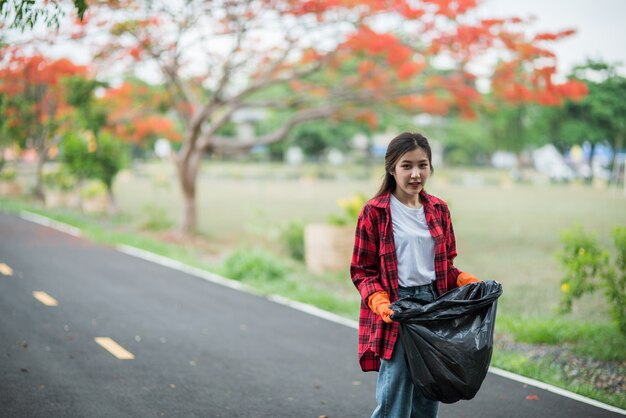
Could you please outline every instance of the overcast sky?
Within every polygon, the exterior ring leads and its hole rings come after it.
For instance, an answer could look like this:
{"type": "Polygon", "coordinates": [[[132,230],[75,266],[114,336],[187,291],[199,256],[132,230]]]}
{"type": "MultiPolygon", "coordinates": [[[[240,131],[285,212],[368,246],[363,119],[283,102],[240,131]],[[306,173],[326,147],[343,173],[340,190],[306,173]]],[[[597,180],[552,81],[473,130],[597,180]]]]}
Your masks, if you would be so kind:
{"type": "MultiPolygon", "coordinates": [[[[626,0],[479,0],[481,3],[478,9],[479,17],[535,17],[535,21],[530,27],[533,33],[547,31],[558,31],[572,28],[578,30],[574,36],[552,43],[552,48],[557,54],[559,65],[558,70],[561,75],[566,75],[574,65],[585,63],[586,58],[600,59],[613,63],[621,63],[620,73],[626,76],[626,0]]],[[[78,49],[68,54],[80,63],[85,54],[78,54],[78,49]]],[[[61,55],[68,55],[67,48],[61,48],[61,55]]]]}
{"type": "Polygon", "coordinates": [[[571,37],[555,42],[555,49],[559,62],[559,72],[565,73],[574,65],[583,63],[587,57],[598,59],[602,59],[611,63],[619,62],[623,64],[620,72],[626,75],[626,0],[483,0],[480,9],[482,14],[496,17],[511,16],[525,17],[534,16],[536,20],[531,29],[538,31],[552,31],[573,28],[577,29],[577,33],[571,37]]]}

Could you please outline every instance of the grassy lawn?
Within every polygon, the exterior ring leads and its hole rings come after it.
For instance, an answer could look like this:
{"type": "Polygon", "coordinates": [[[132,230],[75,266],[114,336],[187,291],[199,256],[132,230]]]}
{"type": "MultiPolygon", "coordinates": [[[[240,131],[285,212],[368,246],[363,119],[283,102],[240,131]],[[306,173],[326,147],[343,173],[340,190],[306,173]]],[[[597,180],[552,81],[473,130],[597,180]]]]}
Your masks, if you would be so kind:
{"type": "MultiPolygon", "coordinates": [[[[457,266],[483,279],[495,279],[503,284],[505,292],[500,301],[500,311],[509,315],[552,316],[559,300],[561,273],[556,256],[561,231],[578,224],[608,243],[611,228],[616,225],[626,225],[626,197],[619,192],[595,189],[581,186],[519,186],[504,188],[485,185],[467,186],[454,181],[456,173],[448,175],[443,168],[431,179],[428,190],[446,200],[451,208],[458,248],[457,266]]],[[[199,180],[199,231],[215,243],[214,252],[227,252],[238,246],[273,243],[279,226],[288,220],[299,219],[305,222],[324,222],[330,213],[339,213],[338,199],[359,192],[372,196],[379,185],[375,174],[363,175],[364,179],[320,180],[305,177],[289,180],[264,179],[250,167],[244,165],[218,166],[212,170],[209,165],[199,180]]],[[[143,174],[125,174],[115,184],[119,208],[133,220],[157,215],[166,218],[172,225],[179,222],[181,204],[174,173],[170,165],[151,165],[143,168],[143,174]]],[[[601,298],[592,297],[577,306],[572,317],[582,320],[606,320],[609,313],[601,298]]]]}
{"type": "MultiPolygon", "coordinates": [[[[310,166],[302,168],[253,164],[206,164],[201,172],[198,185],[199,239],[181,241],[160,229],[180,222],[181,201],[173,168],[170,164],[152,163],[135,167],[119,175],[114,188],[120,213],[116,218],[91,217],[69,210],[41,210],[29,203],[0,199],[0,211],[34,210],[83,229],[89,237],[100,242],[134,245],[224,275],[224,260],[236,249],[262,247],[284,264],[287,272],[282,280],[264,281],[245,279],[261,293],[277,293],[355,319],[358,311],[358,295],[349,278],[347,270],[331,274],[315,275],[308,273],[302,264],[288,259],[284,246],[278,238],[281,227],[289,220],[300,220],[305,223],[324,222],[331,213],[340,213],[337,200],[360,192],[371,197],[379,185],[380,171],[351,167],[333,168],[310,166]]],[[[607,305],[600,294],[585,297],[574,305],[574,312],[564,316],[556,314],[562,274],[556,255],[562,230],[578,224],[595,233],[604,244],[609,244],[611,227],[626,224],[626,197],[621,190],[599,189],[586,186],[541,184],[513,185],[503,181],[503,173],[491,170],[456,170],[440,168],[430,180],[428,191],[446,200],[451,208],[458,248],[457,266],[483,279],[493,279],[503,283],[504,293],[499,302],[496,331],[519,344],[563,347],[576,355],[610,363],[626,371],[626,340],[610,320],[607,305]]],[[[558,367],[543,367],[549,360],[530,356],[514,348],[495,348],[493,362],[496,366],[557,385],[626,409],[624,390],[616,394],[597,389],[592,383],[571,378],[558,367]]]]}

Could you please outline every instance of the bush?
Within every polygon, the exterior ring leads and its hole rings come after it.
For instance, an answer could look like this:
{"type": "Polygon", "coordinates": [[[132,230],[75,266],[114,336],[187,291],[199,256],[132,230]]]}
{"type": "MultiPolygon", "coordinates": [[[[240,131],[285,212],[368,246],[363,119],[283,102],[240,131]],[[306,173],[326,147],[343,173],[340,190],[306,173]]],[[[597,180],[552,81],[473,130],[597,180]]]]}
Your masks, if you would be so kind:
{"type": "Polygon", "coordinates": [[[80,194],[81,198],[86,199],[91,199],[103,196],[106,196],[107,192],[106,186],[100,181],[91,181],[81,189],[80,194]]]}
{"type": "Polygon", "coordinates": [[[149,204],[143,205],[142,218],[139,224],[139,228],[151,231],[157,231],[170,229],[174,226],[174,222],[168,217],[167,211],[163,208],[149,204]]]}
{"type": "Polygon", "coordinates": [[[77,185],[77,181],[75,177],[66,169],[62,167],[62,168],[52,172],[48,172],[43,174],[42,179],[44,185],[48,188],[52,190],[70,191],[74,189],[77,185]]]}
{"type": "Polygon", "coordinates": [[[300,261],[304,261],[305,250],[304,243],[304,223],[299,220],[293,220],[288,222],[281,228],[280,235],[280,239],[285,246],[290,256],[294,259],[300,261]]]}
{"type": "Polygon", "coordinates": [[[232,279],[242,281],[273,281],[283,279],[287,273],[288,269],[284,262],[276,258],[273,254],[261,249],[240,249],[233,252],[224,262],[224,272],[226,276],[232,279]]]}
{"type": "Polygon", "coordinates": [[[8,182],[13,181],[16,179],[17,175],[16,171],[13,169],[4,169],[0,168],[0,181],[6,181],[8,182]]]}
{"type": "Polygon", "coordinates": [[[612,260],[608,250],[601,248],[595,236],[585,233],[582,228],[578,227],[564,232],[562,236],[563,249],[558,255],[566,273],[561,283],[562,296],[561,301],[561,309],[562,313],[571,312],[573,301],[587,293],[591,293],[599,289],[603,289],[613,317],[617,322],[622,334],[626,335],[626,227],[615,227],[613,231],[613,240],[616,250],[616,258],[612,260]]]}
{"type": "Polygon", "coordinates": [[[117,173],[126,165],[128,157],[128,151],[127,146],[117,139],[105,133],[101,134],[96,138],[92,133],[85,133],[82,136],[77,133],[69,133],[64,138],[61,145],[62,151],[62,161],[74,175],[82,179],[96,179],[101,181],[106,185],[109,190],[112,186],[113,180],[117,173]]]}

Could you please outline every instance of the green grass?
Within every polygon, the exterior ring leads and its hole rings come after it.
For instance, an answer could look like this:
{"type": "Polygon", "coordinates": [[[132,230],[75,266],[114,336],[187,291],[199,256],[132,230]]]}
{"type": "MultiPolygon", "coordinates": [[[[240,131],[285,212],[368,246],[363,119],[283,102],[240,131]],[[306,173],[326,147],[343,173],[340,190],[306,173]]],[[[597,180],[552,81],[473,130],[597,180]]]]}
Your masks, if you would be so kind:
{"type": "Polygon", "coordinates": [[[609,322],[597,323],[570,320],[564,317],[541,318],[537,317],[514,317],[504,314],[499,314],[497,318],[496,327],[498,331],[510,334],[516,341],[533,344],[566,345],[571,348],[573,353],[599,360],[621,362],[626,361],[626,337],[620,333],[616,323],[609,322]]]}
{"type": "Polygon", "coordinates": [[[549,359],[538,360],[529,358],[522,354],[513,352],[513,353],[495,350],[493,354],[491,364],[501,369],[512,371],[518,374],[546,383],[559,387],[565,388],[570,391],[626,410],[626,398],[623,393],[619,394],[609,394],[604,391],[597,389],[593,384],[586,382],[581,382],[567,375],[566,371],[561,367],[549,359]]]}
{"type": "MultiPolygon", "coordinates": [[[[441,168],[432,178],[428,190],[448,201],[452,212],[459,254],[456,263],[461,269],[471,272],[480,278],[500,280],[505,290],[500,302],[500,309],[510,314],[552,316],[557,307],[560,294],[559,285],[562,274],[555,254],[560,247],[559,239],[561,230],[579,224],[608,242],[611,228],[616,225],[626,225],[626,199],[623,193],[586,187],[521,185],[505,188],[488,185],[466,186],[462,184],[462,173],[441,168]]],[[[330,214],[339,212],[338,199],[358,193],[372,195],[378,187],[378,173],[363,171],[361,177],[344,173],[341,181],[320,180],[305,175],[279,180],[260,173],[258,165],[207,163],[198,179],[198,215],[200,232],[225,250],[259,241],[275,249],[276,226],[290,219],[300,219],[306,223],[325,222],[330,214]]],[[[126,172],[116,181],[115,188],[120,209],[134,220],[145,216],[145,205],[161,208],[164,216],[175,223],[180,223],[181,201],[173,168],[168,165],[153,164],[144,167],[140,173],[126,172]],[[148,175],[158,171],[159,181],[148,175]]],[[[580,320],[608,320],[608,309],[601,298],[592,298],[577,304],[571,317],[580,320]]],[[[293,167],[287,171],[293,175],[293,167]]]]}

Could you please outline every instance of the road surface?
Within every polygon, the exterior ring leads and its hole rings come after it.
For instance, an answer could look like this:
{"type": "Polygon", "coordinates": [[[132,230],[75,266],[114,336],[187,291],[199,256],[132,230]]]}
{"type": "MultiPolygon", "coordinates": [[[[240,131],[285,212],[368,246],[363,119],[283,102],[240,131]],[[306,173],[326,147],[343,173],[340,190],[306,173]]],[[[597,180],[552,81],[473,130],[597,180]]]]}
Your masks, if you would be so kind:
{"type": "MultiPolygon", "coordinates": [[[[0,417],[330,417],[368,417],[374,407],[375,373],[361,373],[356,360],[356,330],[251,294],[212,283],[193,275],[169,268],[0,212],[0,410],[0,417]]],[[[440,418],[467,417],[613,417],[622,415],[489,373],[476,399],[440,407],[440,418]]]]}

